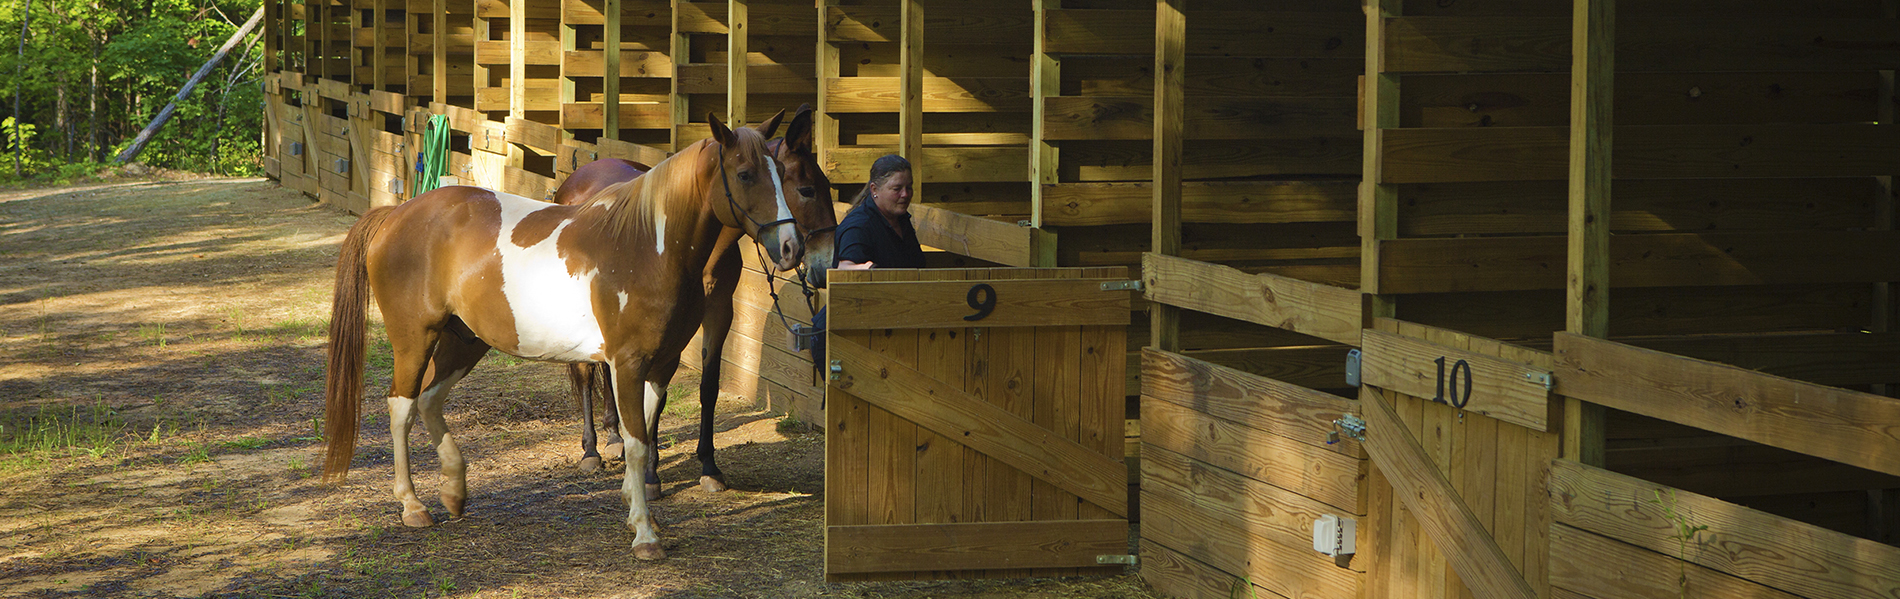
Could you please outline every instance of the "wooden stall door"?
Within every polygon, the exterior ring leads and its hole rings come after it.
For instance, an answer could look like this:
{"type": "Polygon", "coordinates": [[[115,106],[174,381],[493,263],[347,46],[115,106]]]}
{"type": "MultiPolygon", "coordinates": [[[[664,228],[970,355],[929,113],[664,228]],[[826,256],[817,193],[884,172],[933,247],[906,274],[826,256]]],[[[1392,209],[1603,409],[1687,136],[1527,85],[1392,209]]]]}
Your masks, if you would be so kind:
{"type": "Polygon", "coordinates": [[[1127,492],[1123,450],[1125,343],[1132,292],[1103,288],[1126,279],[1125,268],[834,271],[830,282],[826,409],[826,574],[831,581],[1069,575],[1122,570],[1098,566],[1098,555],[1128,555],[1127,492]]]}

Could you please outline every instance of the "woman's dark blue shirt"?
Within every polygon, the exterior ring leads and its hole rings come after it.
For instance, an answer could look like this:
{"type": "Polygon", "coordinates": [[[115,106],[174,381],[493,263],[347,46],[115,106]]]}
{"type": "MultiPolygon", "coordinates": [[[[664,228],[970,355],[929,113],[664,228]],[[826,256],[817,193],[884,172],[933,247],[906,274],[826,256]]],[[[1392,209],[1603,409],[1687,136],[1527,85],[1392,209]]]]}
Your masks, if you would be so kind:
{"type": "Polygon", "coordinates": [[[856,263],[874,262],[876,268],[925,268],[924,255],[916,236],[909,213],[898,219],[903,235],[893,229],[868,197],[851,210],[839,224],[835,239],[836,246],[835,261],[850,261],[856,263]]]}

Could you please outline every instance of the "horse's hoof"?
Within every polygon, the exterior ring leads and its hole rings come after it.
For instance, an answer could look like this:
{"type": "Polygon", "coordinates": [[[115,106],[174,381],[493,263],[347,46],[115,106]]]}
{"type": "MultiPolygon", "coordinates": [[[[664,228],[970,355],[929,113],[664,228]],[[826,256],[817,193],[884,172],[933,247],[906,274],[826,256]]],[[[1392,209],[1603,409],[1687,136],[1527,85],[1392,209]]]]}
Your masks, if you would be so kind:
{"type": "Polygon", "coordinates": [[[700,479],[700,487],[702,491],[714,493],[726,491],[729,487],[719,478],[711,476],[702,476],[700,479]]]}
{"type": "Polygon", "coordinates": [[[608,459],[618,460],[623,458],[624,454],[624,444],[620,443],[611,443],[601,448],[601,453],[608,459]]]}
{"type": "Polygon", "coordinates": [[[632,546],[635,559],[646,561],[651,561],[665,558],[665,553],[658,543],[648,543],[644,544],[636,544],[632,546]]]}
{"type": "Polygon", "coordinates": [[[663,497],[661,485],[657,484],[645,484],[646,499],[649,501],[655,501],[663,497]]]}
{"type": "Polygon", "coordinates": [[[582,472],[591,473],[598,471],[602,468],[603,464],[601,457],[590,456],[582,459],[578,467],[582,472]]]}
{"type": "Polygon", "coordinates": [[[415,528],[421,528],[433,526],[435,523],[430,513],[426,510],[405,511],[402,517],[404,525],[415,528]]]}
{"type": "Polygon", "coordinates": [[[466,498],[447,495],[442,495],[440,498],[444,506],[450,514],[452,518],[460,518],[464,514],[466,498]]]}

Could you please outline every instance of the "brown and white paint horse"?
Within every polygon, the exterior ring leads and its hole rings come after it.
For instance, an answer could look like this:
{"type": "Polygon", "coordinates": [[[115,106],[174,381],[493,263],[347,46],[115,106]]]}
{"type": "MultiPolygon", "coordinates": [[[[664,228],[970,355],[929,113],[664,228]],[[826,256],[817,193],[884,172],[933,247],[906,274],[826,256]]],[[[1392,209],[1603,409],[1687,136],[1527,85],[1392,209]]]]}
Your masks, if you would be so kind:
{"type": "MultiPolygon", "coordinates": [[[[580,205],[562,206],[471,187],[450,187],[426,193],[400,206],[369,211],[350,231],[341,247],[331,325],[327,389],[325,477],[335,481],[346,475],[353,455],[362,394],[367,305],[371,291],[381,309],[395,361],[388,401],[395,462],[394,493],[403,506],[402,521],[408,526],[429,526],[435,522],[414,492],[408,461],[408,433],[420,416],[438,449],[442,474],[441,500],[451,516],[462,516],[466,495],[466,465],[442,416],[448,391],[492,348],[524,358],[567,363],[603,363],[609,365],[629,463],[645,463],[655,444],[647,425],[702,315],[704,292],[699,283],[724,228],[737,228],[764,246],[778,270],[795,269],[804,251],[792,220],[781,167],[765,149],[766,132],[775,129],[782,113],[755,128],[731,129],[711,118],[712,137],[690,146],[635,180],[602,191],[580,205]]],[[[623,483],[636,559],[662,559],[657,527],[630,467],[623,483]]]]}
{"type": "MultiPolygon", "coordinates": [[[[722,233],[704,275],[706,310],[701,324],[702,370],[699,393],[701,411],[696,456],[702,467],[700,488],[714,492],[726,490],[726,481],[716,462],[713,438],[724,342],[732,329],[733,295],[744,270],[736,242],[743,231],[727,228],[722,233]]],[[[831,196],[831,182],[818,163],[813,147],[813,108],[808,104],[800,106],[787,126],[785,137],[768,141],[768,147],[786,170],[787,186],[798,194],[791,207],[805,245],[806,284],[822,289],[825,272],[831,265],[833,253],[832,233],[837,224],[831,196]]],[[[581,470],[592,472],[603,464],[593,425],[593,396],[608,398],[603,426],[608,434],[606,450],[609,457],[618,457],[620,441],[615,432],[618,419],[602,365],[569,364],[568,375],[583,411],[581,470]]],[[[561,204],[578,204],[606,187],[636,178],[648,170],[645,164],[619,159],[603,159],[581,166],[564,181],[552,200],[561,204]]],[[[656,460],[650,460],[645,469],[648,497],[655,500],[661,495],[656,460]]],[[[651,421],[652,434],[657,438],[657,421],[651,421]]]]}

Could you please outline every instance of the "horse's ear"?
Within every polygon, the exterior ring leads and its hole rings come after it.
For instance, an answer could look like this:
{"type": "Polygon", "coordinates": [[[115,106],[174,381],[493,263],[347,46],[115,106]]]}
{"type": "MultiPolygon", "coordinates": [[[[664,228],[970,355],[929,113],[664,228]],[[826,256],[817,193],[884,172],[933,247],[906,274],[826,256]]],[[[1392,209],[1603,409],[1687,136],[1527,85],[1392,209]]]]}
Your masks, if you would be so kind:
{"type": "Polygon", "coordinates": [[[814,137],[813,125],[815,112],[809,103],[801,105],[788,126],[785,136],[787,146],[793,151],[808,152],[812,149],[814,137]]]}
{"type": "Polygon", "coordinates": [[[761,133],[764,139],[771,139],[774,135],[785,113],[782,109],[773,116],[755,127],[756,130],[761,133]]]}
{"type": "Polygon", "coordinates": [[[730,148],[736,145],[736,135],[724,123],[717,118],[716,114],[708,112],[708,120],[711,130],[712,138],[724,147],[730,148]]]}

